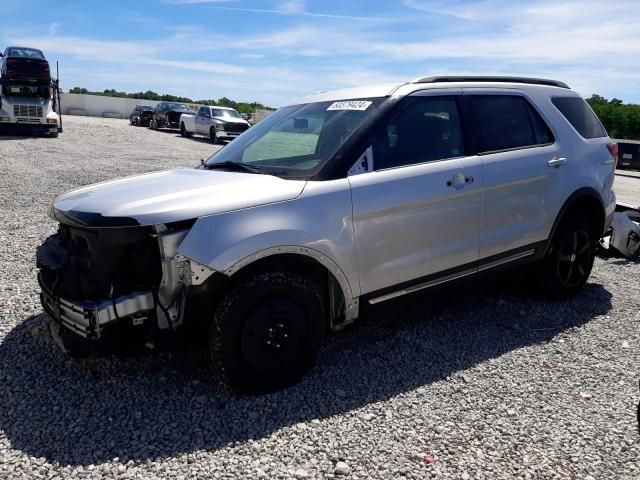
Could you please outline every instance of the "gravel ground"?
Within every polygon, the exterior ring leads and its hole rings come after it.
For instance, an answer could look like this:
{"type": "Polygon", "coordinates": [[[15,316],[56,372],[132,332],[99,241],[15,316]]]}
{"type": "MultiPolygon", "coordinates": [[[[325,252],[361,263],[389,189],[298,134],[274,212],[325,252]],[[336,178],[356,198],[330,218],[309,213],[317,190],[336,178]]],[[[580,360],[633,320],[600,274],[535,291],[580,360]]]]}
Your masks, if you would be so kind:
{"type": "Polygon", "coordinates": [[[132,127],[119,120],[66,117],[64,134],[57,139],[0,139],[0,478],[90,478],[153,479],[176,478],[404,478],[507,479],[568,478],[595,479],[640,478],[640,447],[635,418],[640,360],[640,263],[619,259],[597,259],[590,283],[574,300],[551,303],[528,294],[521,278],[497,279],[466,289],[464,298],[455,294],[369,313],[360,324],[329,338],[316,367],[297,387],[257,398],[236,398],[208,382],[204,351],[199,347],[179,347],[160,352],[105,356],[76,361],[65,358],[50,339],[39,303],[34,256],[35,248],[56,228],[45,212],[54,195],[73,187],[126,174],[195,163],[215,150],[209,143],[132,127]]]}

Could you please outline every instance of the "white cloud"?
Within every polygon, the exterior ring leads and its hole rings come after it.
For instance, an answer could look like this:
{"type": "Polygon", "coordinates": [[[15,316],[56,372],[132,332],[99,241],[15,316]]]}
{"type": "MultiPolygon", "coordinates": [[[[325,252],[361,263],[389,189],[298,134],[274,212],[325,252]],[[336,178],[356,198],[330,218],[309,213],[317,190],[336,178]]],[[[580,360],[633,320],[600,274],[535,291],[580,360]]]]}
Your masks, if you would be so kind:
{"type": "Polygon", "coordinates": [[[163,3],[179,5],[188,4],[198,4],[219,3],[223,3],[234,2],[238,0],[163,0],[163,3]]]}
{"type": "Polygon", "coordinates": [[[238,58],[249,59],[261,59],[266,57],[266,55],[265,54],[253,53],[242,53],[237,55],[238,58]]]}
{"type": "Polygon", "coordinates": [[[302,11],[275,9],[248,8],[242,7],[217,6],[213,6],[210,8],[233,11],[242,12],[265,14],[267,14],[301,16],[322,18],[331,19],[350,20],[365,21],[369,22],[374,21],[378,22],[383,21],[387,21],[387,19],[376,17],[349,15],[333,14],[325,13],[302,11]]]}
{"type": "Polygon", "coordinates": [[[101,62],[108,62],[116,64],[136,64],[153,65],[178,69],[199,71],[211,73],[244,73],[246,69],[240,66],[224,63],[167,59],[163,56],[171,49],[164,43],[151,43],[112,41],[99,41],[78,37],[19,37],[14,39],[17,44],[37,45],[47,52],[72,56],[82,61],[101,62]]]}
{"type": "Polygon", "coordinates": [[[278,9],[283,12],[290,13],[302,13],[306,11],[306,6],[304,0],[287,0],[278,4],[278,9]]]}
{"type": "Polygon", "coordinates": [[[49,34],[53,36],[54,35],[57,33],[60,26],[60,24],[56,22],[54,22],[49,25],[49,34]]]}

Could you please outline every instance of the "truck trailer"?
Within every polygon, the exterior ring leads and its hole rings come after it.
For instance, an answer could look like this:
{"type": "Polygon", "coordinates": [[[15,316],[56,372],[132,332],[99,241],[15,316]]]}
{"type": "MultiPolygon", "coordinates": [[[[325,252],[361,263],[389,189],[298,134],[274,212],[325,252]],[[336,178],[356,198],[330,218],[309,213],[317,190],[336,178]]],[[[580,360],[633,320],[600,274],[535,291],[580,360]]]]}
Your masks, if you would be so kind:
{"type": "Polygon", "coordinates": [[[51,77],[49,64],[40,50],[27,47],[7,47],[0,56],[0,132],[12,134],[46,134],[55,138],[62,129],[60,111],[59,81],[51,77]]]}

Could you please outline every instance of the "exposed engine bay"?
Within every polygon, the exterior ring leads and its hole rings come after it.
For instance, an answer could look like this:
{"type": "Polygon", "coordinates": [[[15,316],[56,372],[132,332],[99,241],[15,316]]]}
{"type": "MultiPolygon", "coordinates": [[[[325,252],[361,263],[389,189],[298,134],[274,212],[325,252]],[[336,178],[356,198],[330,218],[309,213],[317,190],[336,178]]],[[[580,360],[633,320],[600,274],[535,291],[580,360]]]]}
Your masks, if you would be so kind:
{"type": "MultiPolygon", "coordinates": [[[[192,285],[190,260],[176,253],[177,247],[189,231],[182,222],[174,226],[88,228],[60,224],[58,232],[48,238],[37,250],[38,279],[42,289],[41,300],[43,307],[56,322],[85,338],[99,339],[105,327],[110,324],[144,325],[172,330],[182,325],[188,287],[192,285]]],[[[197,280],[206,278],[206,273],[199,265],[197,280]]]]}

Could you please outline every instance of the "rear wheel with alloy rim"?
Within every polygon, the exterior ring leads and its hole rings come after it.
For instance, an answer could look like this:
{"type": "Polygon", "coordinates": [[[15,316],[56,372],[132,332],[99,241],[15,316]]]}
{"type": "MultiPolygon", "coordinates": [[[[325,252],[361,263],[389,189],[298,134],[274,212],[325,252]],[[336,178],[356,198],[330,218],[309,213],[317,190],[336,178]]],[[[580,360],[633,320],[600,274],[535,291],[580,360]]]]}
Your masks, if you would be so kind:
{"type": "Polygon", "coordinates": [[[592,269],[594,261],[596,237],[592,223],[586,217],[578,217],[566,221],[558,230],[552,242],[551,248],[541,266],[541,278],[543,287],[547,294],[556,298],[566,298],[574,295],[584,286],[588,279],[592,269]]]}
{"type": "Polygon", "coordinates": [[[234,390],[248,394],[258,394],[278,390],[296,383],[313,365],[324,335],[324,314],[322,289],[314,282],[299,274],[287,272],[264,272],[252,275],[239,282],[219,303],[209,333],[209,346],[212,363],[220,379],[234,390]]]}

